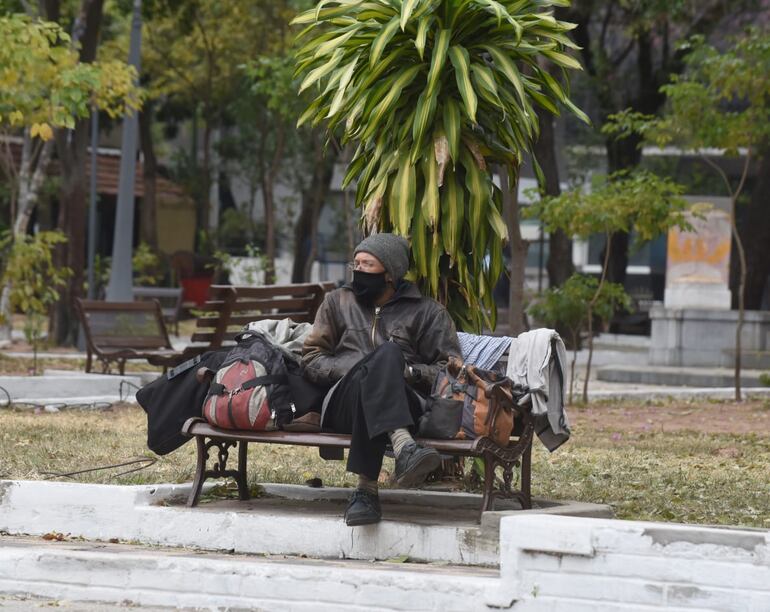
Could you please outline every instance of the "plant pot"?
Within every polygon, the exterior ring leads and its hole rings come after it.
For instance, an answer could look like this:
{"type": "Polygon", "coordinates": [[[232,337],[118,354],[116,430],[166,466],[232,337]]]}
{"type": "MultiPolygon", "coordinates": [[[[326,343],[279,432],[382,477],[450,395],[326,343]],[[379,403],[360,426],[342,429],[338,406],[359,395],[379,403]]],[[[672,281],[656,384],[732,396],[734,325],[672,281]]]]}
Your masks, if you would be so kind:
{"type": "Polygon", "coordinates": [[[212,283],[213,276],[203,276],[201,277],[190,277],[180,279],[180,283],[183,289],[183,300],[187,302],[194,302],[196,306],[202,306],[206,301],[208,297],[209,289],[212,283]]]}

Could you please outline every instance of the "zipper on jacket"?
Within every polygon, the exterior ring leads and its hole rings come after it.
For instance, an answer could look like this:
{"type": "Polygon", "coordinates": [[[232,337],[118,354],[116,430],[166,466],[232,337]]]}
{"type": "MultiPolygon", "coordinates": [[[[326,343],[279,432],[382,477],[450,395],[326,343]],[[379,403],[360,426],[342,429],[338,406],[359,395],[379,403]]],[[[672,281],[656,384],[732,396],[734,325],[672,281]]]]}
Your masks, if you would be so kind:
{"type": "Polygon", "coordinates": [[[380,315],[381,307],[377,306],[374,310],[374,316],[371,331],[371,337],[372,343],[374,348],[376,348],[376,343],[375,338],[377,321],[380,315]]]}

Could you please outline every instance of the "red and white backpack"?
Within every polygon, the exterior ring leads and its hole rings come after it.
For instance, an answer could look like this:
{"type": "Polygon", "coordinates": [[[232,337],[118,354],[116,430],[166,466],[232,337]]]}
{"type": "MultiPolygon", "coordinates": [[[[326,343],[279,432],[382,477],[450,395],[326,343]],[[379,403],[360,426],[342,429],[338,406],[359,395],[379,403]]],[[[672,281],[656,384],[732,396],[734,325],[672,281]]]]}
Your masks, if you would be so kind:
{"type": "Polygon", "coordinates": [[[260,431],[276,429],[283,424],[291,421],[294,412],[285,365],[281,354],[260,337],[251,337],[242,342],[231,351],[216,374],[203,405],[203,416],[210,423],[221,428],[260,431]]]}

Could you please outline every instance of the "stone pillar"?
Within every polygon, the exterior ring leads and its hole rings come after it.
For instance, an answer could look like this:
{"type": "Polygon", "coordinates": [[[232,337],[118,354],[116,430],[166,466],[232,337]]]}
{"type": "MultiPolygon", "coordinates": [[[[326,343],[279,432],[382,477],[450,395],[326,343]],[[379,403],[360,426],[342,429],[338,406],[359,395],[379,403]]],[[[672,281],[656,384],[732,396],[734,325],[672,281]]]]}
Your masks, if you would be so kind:
{"type": "Polygon", "coordinates": [[[713,209],[706,213],[704,218],[696,218],[689,213],[688,220],[693,227],[693,231],[682,231],[677,228],[670,230],[668,237],[666,283],[664,298],[664,306],[668,309],[696,308],[700,309],[731,310],[731,294],[729,288],[729,273],[731,242],[730,216],[724,211],[713,209]]]}

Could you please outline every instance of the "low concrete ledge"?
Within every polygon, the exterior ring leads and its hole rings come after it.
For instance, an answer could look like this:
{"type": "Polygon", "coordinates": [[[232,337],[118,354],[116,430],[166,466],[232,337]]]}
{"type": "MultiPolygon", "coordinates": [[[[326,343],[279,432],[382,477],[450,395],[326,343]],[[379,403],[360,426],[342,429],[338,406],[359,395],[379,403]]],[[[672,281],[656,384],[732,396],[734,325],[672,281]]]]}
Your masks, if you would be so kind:
{"type": "MultiPolygon", "coordinates": [[[[770,531],[583,518],[519,513],[506,516],[500,520],[500,571],[465,566],[260,557],[89,542],[46,542],[32,538],[0,537],[0,593],[17,593],[64,599],[196,608],[336,611],[389,610],[467,610],[512,609],[518,612],[601,612],[666,610],[670,612],[765,612],[770,609],[770,531]]],[[[322,525],[317,524],[312,537],[323,537],[322,525]]],[[[239,525],[244,536],[248,525],[239,525]]]]}
{"type": "Polygon", "coordinates": [[[382,491],[383,521],[376,525],[348,528],[341,519],[350,489],[314,489],[294,485],[264,485],[266,495],[250,501],[218,500],[190,509],[180,505],[189,493],[189,485],[123,486],[41,481],[0,481],[0,530],[10,534],[41,535],[52,531],[90,539],[107,541],[115,538],[156,545],[191,547],[207,550],[225,550],[243,553],[301,555],[319,558],[382,559],[406,556],[417,561],[495,567],[499,562],[499,527],[501,519],[511,514],[536,513],[613,516],[609,506],[582,503],[535,500],[541,507],[530,511],[504,510],[486,513],[478,524],[479,495],[416,491],[382,491]]]}
{"type": "Polygon", "coordinates": [[[484,600],[486,593],[497,586],[498,572],[490,570],[395,563],[370,563],[351,561],[319,561],[299,558],[269,559],[240,555],[199,554],[165,549],[146,549],[127,545],[80,543],[52,543],[7,537],[0,539],[0,592],[53,598],[57,600],[109,602],[147,606],[168,606],[193,610],[309,610],[325,612],[374,610],[413,611],[421,610],[471,612],[487,610],[484,600]]]}
{"type": "Polygon", "coordinates": [[[497,592],[488,596],[487,605],[526,611],[573,612],[594,612],[653,609],[734,612],[765,612],[770,609],[770,531],[756,529],[718,528],[689,525],[528,515],[506,517],[501,522],[501,578],[497,592]]]}
{"type": "MultiPolygon", "coordinates": [[[[7,391],[12,402],[23,404],[54,405],[60,404],[85,405],[119,401],[121,397],[121,385],[124,381],[130,384],[123,387],[123,401],[135,402],[134,393],[137,387],[142,387],[142,379],[137,376],[121,376],[85,373],[74,373],[33,376],[0,376],[0,386],[7,391]]],[[[8,401],[4,394],[0,394],[0,406],[8,401]]]]}
{"type": "MultiPolygon", "coordinates": [[[[663,366],[648,366],[641,368],[637,366],[621,365],[610,365],[597,368],[597,379],[607,382],[654,385],[666,385],[682,387],[707,388],[730,388],[734,382],[734,370],[725,368],[707,368],[663,366]]],[[[760,380],[761,371],[743,370],[741,374],[741,385],[745,388],[766,388],[770,392],[770,387],[764,387],[760,380]]]]}

